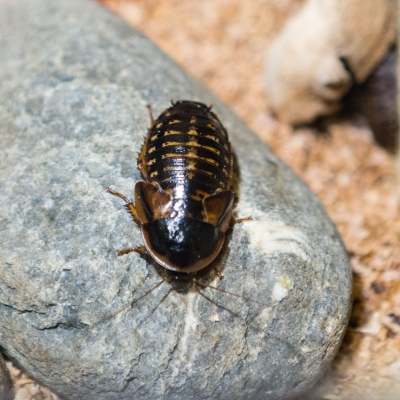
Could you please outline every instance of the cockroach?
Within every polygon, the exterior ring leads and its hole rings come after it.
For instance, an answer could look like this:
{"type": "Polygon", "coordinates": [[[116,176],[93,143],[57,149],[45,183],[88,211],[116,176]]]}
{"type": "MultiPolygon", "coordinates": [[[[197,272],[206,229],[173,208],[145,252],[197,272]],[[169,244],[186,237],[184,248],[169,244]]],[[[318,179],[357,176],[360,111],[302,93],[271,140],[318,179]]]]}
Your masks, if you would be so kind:
{"type": "MultiPolygon", "coordinates": [[[[200,102],[180,100],[162,112],[155,121],[149,105],[151,124],[137,160],[138,168],[145,180],[136,183],[134,191],[134,203],[125,196],[111,189],[107,192],[123,199],[127,210],[141,230],[144,245],[125,249],[118,252],[119,256],[132,252],[147,253],[161,266],[166,269],[166,277],[154,287],[130,305],[140,300],[167,280],[192,280],[204,287],[209,287],[239,297],[244,297],[199,282],[196,278],[196,274],[210,265],[220,252],[228,229],[232,224],[232,213],[234,194],[232,189],[233,159],[232,147],[229,141],[227,131],[210,107],[200,102]]],[[[234,222],[241,222],[249,217],[234,222]]]]}

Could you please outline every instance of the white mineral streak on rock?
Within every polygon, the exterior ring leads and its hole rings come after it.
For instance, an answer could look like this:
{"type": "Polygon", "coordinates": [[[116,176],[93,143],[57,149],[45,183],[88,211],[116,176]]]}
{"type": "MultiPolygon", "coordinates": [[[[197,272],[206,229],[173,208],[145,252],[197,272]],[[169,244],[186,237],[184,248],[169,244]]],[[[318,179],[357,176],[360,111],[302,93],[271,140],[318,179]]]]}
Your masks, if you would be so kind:
{"type": "Polygon", "coordinates": [[[272,296],[272,300],[276,301],[280,301],[288,295],[289,291],[293,289],[293,283],[287,276],[283,275],[282,275],[280,281],[275,283],[274,287],[273,288],[271,298],[272,296]]]}
{"type": "Polygon", "coordinates": [[[379,62],[396,38],[395,2],[391,0],[323,0],[307,0],[299,12],[291,18],[274,40],[269,50],[266,68],[266,87],[270,103],[278,118],[293,124],[309,122],[319,115],[331,114],[339,109],[341,99],[351,87],[354,78],[357,83],[363,82],[368,75],[379,62]]]}
{"type": "Polygon", "coordinates": [[[220,318],[218,314],[217,313],[215,314],[210,315],[208,319],[209,319],[210,322],[220,322],[220,318]]]}
{"type": "Polygon", "coordinates": [[[306,235],[300,230],[284,224],[280,221],[268,220],[262,220],[260,221],[246,222],[245,227],[249,236],[249,247],[265,255],[271,255],[285,253],[291,253],[306,261],[310,261],[313,253],[311,245],[308,240],[306,235]]]}
{"type": "Polygon", "coordinates": [[[334,334],[336,330],[337,325],[336,316],[332,317],[327,317],[324,325],[325,327],[325,332],[329,335],[334,334]]]}
{"type": "Polygon", "coordinates": [[[188,342],[190,337],[195,337],[198,324],[198,319],[196,318],[195,303],[195,299],[198,297],[196,293],[190,291],[187,295],[188,300],[186,313],[184,321],[185,324],[183,333],[179,340],[178,353],[175,361],[184,363],[188,371],[190,371],[193,361],[197,354],[197,353],[192,346],[188,352],[189,343],[188,342]]]}
{"type": "Polygon", "coordinates": [[[267,329],[271,321],[272,317],[271,309],[269,308],[265,308],[255,319],[254,323],[258,325],[256,326],[261,329],[267,329]]]}
{"type": "Polygon", "coordinates": [[[265,308],[254,320],[253,322],[255,329],[248,333],[247,341],[248,347],[248,356],[249,360],[256,360],[259,354],[262,349],[263,340],[268,329],[273,319],[273,314],[270,308],[265,308]]]}

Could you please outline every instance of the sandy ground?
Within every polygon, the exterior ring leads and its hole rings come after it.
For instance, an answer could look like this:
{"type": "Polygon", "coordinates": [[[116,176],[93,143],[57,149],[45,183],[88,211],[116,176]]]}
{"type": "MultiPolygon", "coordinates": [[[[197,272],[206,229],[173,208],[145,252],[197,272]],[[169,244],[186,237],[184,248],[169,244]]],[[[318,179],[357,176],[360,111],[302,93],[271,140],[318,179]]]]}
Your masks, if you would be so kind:
{"type": "MultiPolygon", "coordinates": [[[[303,0],[185,0],[99,0],[153,40],[186,70],[201,81],[234,109],[237,113],[310,187],[322,202],[341,233],[349,253],[354,274],[354,305],[350,325],[342,346],[330,369],[305,399],[347,400],[352,399],[400,399],[400,218],[399,195],[396,188],[395,163],[392,156],[374,144],[371,133],[363,120],[335,119],[324,133],[309,129],[294,130],[289,126],[280,123],[270,114],[263,84],[263,71],[265,55],[274,36],[290,15],[296,12],[303,0]]],[[[18,397],[18,399],[57,399],[43,392],[39,397],[18,397]]],[[[26,382],[19,390],[37,387],[32,383],[26,382]]],[[[18,371],[14,370],[13,374],[16,384],[27,377],[16,378],[18,371]]]]}

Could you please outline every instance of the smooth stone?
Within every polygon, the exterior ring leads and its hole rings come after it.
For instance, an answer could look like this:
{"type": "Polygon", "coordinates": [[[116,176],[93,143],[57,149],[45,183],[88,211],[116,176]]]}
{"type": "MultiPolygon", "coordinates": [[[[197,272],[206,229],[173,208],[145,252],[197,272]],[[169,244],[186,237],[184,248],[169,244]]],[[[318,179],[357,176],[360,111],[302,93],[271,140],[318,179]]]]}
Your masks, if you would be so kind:
{"type": "Polygon", "coordinates": [[[1,173],[0,208],[0,346],[8,356],[38,381],[68,400],[178,399],[278,399],[295,397],[309,388],[323,372],[338,349],[346,327],[350,310],[351,276],[347,255],[339,234],[318,200],[295,174],[264,145],[232,111],[150,42],[114,15],[93,2],[77,0],[7,0],[0,3],[0,99],[0,169],[1,173]],[[156,116],[168,105],[170,100],[193,99],[210,104],[228,129],[236,157],[236,214],[241,217],[253,215],[253,221],[235,225],[216,264],[225,277],[221,282],[212,269],[203,278],[205,282],[254,300],[250,301],[191,284],[164,284],[141,301],[101,323],[162,280],[153,262],[134,253],[117,258],[118,249],[143,244],[139,231],[123,208],[123,201],[106,193],[109,186],[131,197],[134,185],[141,178],[135,161],[150,121],[145,105],[152,104],[156,116]]]}

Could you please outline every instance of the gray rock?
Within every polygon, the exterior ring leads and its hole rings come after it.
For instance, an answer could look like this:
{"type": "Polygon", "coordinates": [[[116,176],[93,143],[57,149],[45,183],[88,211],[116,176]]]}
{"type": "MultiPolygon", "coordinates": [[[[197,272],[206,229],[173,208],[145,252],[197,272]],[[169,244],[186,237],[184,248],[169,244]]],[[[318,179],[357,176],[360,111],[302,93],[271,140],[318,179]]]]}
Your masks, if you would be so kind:
{"type": "Polygon", "coordinates": [[[2,355],[0,354],[0,399],[3,400],[10,400],[13,398],[12,391],[12,385],[10,377],[9,372],[6,365],[2,355]]]}
{"type": "Polygon", "coordinates": [[[333,224],[311,191],[219,100],[186,74],[151,42],[95,3],[78,0],[7,0],[0,3],[0,139],[0,214],[0,347],[35,379],[67,399],[103,400],[124,399],[273,399],[294,397],[309,388],[333,358],[343,337],[350,308],[351,275],[345,249],[333,224]],[[141,179],[135,161],[149,122],[146,104],[152,104],[156,116],[168,105],[170,99],[195,99],[212,105],[229,131],[236,156],[238,200],[235,209],[238,216],[253,215],[254,221],[235,226],[216,265],[226,277],[221,283],[212,270],[204,276],[205,282],[262,303],[257,303],[191,284],[172,286],[166,283],[132,307],[101,323],[97,323],[152,288],[161,278],[153,262],[134,253],[117,258],[116,250],[143,243],[139,231],[122,207],[123,202],[105,192],[109,185],[131,197],[135,182],[141,179]]]}

